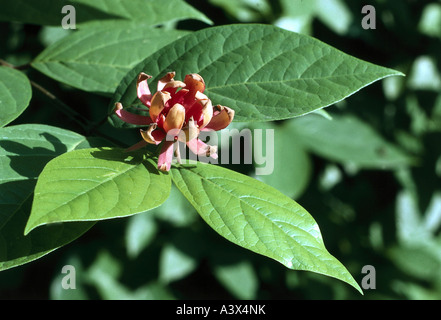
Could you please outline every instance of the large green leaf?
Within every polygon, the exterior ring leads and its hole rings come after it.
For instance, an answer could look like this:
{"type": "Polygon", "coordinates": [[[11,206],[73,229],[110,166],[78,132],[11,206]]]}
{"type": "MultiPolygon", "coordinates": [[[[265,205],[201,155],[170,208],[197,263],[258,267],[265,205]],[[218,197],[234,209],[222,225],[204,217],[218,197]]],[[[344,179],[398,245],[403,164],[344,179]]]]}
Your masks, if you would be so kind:
{"type": "Polygon", "coordinates": [[[26,109],[31,99],[32,93],[30,82],[26,76],[21,72],[8,67],[0,66],[0,80],[1,78],[0,87],[0,127],[2,127],[14,120],[26,109]]]}
{"type": "Polygon", "coordinates": [[[373,169],[391,169],[411,165],[415,160],[392,143],[387,141],[366,123],[354,116],[348,115],[332,115],[332,120],[330,120],[318,115],[308,115],[308,116],[290,120],[285,125],[286,129],[290,131],[292,136],[309,150],[323,157],[349,165],[354,168],[373,169]]]}
{"type": "MultiPolygon", "coordinates": [[[[296,117],[330,105],[343,99],[375,81],[389,76],[402,74],[396,71],[371,64],[348,55],[314,38],[284,30],[274,26],[254,24],[241,24],[207,28],[188,35],[166,46],[147,58],[128,73],[116,91],[111,103],[111,109],[118,100],[126,107],[138,103],[136,95],[136,77],[141,71],[153,76],[153,84],[168,71],[176,71],[176,79],[182,79],[187,73],[200,73],[206,83],[206,93],[213,103],[229,106],[236,111],[235,121],[266,121],[296,117]]],[[[121,120],[113,116],[112,120],[115,126],[122,126],[121,120]]]]}
{"type": "Polygon", "coordinates": [[[157,207],[165,201],[169,195],[171,185],[170,176],[159,172],[153,159],[144,159],[143,153],[129,154],[118,148],[94,148],[73,151],[59,156],[48,163],[39,177],[36,185],[32,210],[25,230],[25,234],[29,233],[35,227],[56,222],[83,221],[93,221],[127,216],[142,212],[157,207]]]}
{"type": "Polygon", "coordinates": [[[73,0],[67,1],[41,0],[37,1],[31,0],[18,0],[14,1],[0,0],[0,21],[16,21],[25,23],[60,26],[62,19],[68,13],[62,14],[62,8],[66,5],[71,5],[75,8],[76,16],[76,23],[80,25],[86,22],[107,19],[117,19],[140,20],[147,22],[151,25],[161,24],[165,22],[189,19],[195,19],[203,21],[207,23],[212,23],[205,15],[192,7],[182,0],[169,0],[165,1],[149,0],[132,0],[128,1],[112,0],[73,0]]]}
{"type": "Polygon", "coordinates": [[[24,125],[18,125],[0,129],[0,221],[0,227],[13,216],[15,212],[32,193],[38,176],[40,174],[47,162],[63,153],[74,150],[78,146],[87,141],[85,137],[70,131],[45,125],[29,124],[24,125]]]}
{"type": "Polygon", "coordinates": [[[61,154],[82,147],[91,146],[85,137],[70,131],[49,126],[33,124],[28,124],[0,128],[0,270],[7,269],[36,259],[77,238],[91,227],[93,223],[64,224],[39,230],[24,237],[25,226],[29,216],[32,202],[32,196],[37,178],[47,162],[61,154]]]}
{"type": "Polygon", "coordinates": [[[255,252],[274,259],[291,269],[312,271],[318,273],[337,278],[350,284],[362,292],[358,285],[343,265],[326,250],[318,225],[306,210],[294,201],[273,188],[250,177],[214,165],[198,163],[197,165],[172,168],[172,179],[176,185],[192,204],[203,218],[214,230],[227,239],[238,245],[255,252]]]}
{"type": "Polygon", "coordinates": [[[113,93],[124,75],[147,56],[153,53],[165,45],[188,33],[187,31],[169,30],[149,27],[148,23],[144,22],[122,21],[110,21],[108,22],[101,22],[93,28],[82,29],[64,38],[50,46],[39,55],[32,63],[33,67],[50,77],[67,84],[85,91],[105,93],[113,93]]]}

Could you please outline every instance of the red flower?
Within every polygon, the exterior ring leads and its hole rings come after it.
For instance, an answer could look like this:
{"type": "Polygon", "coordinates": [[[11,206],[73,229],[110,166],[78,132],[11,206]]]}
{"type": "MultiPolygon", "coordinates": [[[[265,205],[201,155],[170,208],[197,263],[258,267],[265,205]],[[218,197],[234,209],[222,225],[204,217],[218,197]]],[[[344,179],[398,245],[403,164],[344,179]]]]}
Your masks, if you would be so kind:
{"type": "Polygon", "coordinates": [[[203,130],[221,130],[230,124],[234,116],[234,110],[220,105],[212,106],[211,100],[203,93],[205,89],[205,82],[199,74],[187,74],[183,82],[174,79],[175,72],[170,72],[158,81],[156,93],[152,96],[147,81],[152,77],[144,73],[139,74],[137,82],[137,94],[139,99],[149,110],[149,116],[137,115],[124,110],[122,104],[118,102],[115,106],[115,114],[124,121],[131,124],[149,126],[146,130],[141,129],[142,141],[129,148],[128,150],[135,150],[150,144],[158,145],[163,141],[158,161],[158,169],[162,171],[169,171],[173,156],[173,144],[179,140],[186,143],[190,150],[196,154],[217,158],[217,148],[206,144],[198,138],[199,132],[203,130]]]}

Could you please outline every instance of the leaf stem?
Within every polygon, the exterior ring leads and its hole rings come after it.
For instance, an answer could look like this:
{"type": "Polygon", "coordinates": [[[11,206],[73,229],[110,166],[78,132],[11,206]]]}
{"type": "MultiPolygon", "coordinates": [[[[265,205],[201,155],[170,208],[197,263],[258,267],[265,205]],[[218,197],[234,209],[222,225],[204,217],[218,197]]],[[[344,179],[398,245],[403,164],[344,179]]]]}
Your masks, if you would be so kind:
{"type": "MultiPolygon", "coordinates": [[[[120,145],[120,142],[98,131],[98,128],[103,125],[106,121],[108,116],[95,123],[90,123],[90,121],[74,110],[62,101],[49,91],[39,84],[34,81],[29,79],[31,86],[33,87],[42,93],[52,101],[60,111],[67,115],[70,119],[79,125],[84,131],[88,135],[92,133],[96,135],[106,139],[117,145],[120,145]]],[[[23,70],[29,67],[30,65],[29,63],[18,66],[15,66],[4,60],[0,58],[0,65],[8,67],[14,69],[19,70],[23,70]]]]}
{"type": "Polygon", "coordinates": [[[31,85],[36,89],[38,90],[50,99],[57,106],[59,110],[65,114],[72,120],[78,124],[80,126],[81,126],[84,131],[88,132],[89,130],[88,120],[82,116],[82,115],[71,108],[46,89],[37,83],[31,80],[30,81],[31,85]]]}
{"type": "Polygon", "coordinates": [[[15,66],[2,59],[0,59],[0,65],[1,65],[15,69],[20,70],[24,70],[30,67],[30,63],[27,63],[19,66],[15,66]]]}

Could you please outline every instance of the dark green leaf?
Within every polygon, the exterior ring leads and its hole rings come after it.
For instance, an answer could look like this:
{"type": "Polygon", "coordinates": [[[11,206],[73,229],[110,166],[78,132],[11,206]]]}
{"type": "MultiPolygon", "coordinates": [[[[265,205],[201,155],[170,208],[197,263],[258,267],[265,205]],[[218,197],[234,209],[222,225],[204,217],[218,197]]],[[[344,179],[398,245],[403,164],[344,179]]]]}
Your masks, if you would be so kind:
{"type": "Polygon", "coordinates": [[[61,21],[69,13],[62,14],[62,8],[67,5],[71,5],[75,8],[76,18],[76,23],[81,25],[86,22],[100,20],[116,19],[141,20],[152,25],[161,24],[165,22],[189,19],[196,19],[208,23],[212,23],[206,16],[189,5],[185,1],[179,0],[169,0],[165,1],[149,0],[132,0],[128,1],[110,0],[75,0],[65,1],[41,0],[37,1],[23,0],[10,1],[6,0],[0,0],[0,6],[2,9],[0,12],[0,21],[15,21],[32,24],[51,25],[61,26],[61,21]]]}

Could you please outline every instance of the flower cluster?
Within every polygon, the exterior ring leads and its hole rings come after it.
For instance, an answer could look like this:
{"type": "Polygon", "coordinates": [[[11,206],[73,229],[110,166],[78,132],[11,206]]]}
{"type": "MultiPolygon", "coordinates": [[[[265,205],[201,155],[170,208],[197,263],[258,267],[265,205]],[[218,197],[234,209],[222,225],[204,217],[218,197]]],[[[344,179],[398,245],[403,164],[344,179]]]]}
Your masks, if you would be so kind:
{"type": "Polygon", "coordinates": [[[234,118],[234,110],[220,105],[213,106],[211,100],[203,93],[205,89],[205,82],[199,74],[187,74],[183,82],[174,79],[176,72],[170,72],[158,81],[156,94],[152,95],[147,82],[152,77],[144,73],[140,73],[137,80],[137,95],[141,102],[148,108],[149,116],[133,114],[124,109],[121,103],[117,102],[115,106],[115,114],[125,122],[148,127],[140,130],[143,140],[128,149],[135,150],[150,144],[158,145],[163,142],[158,160],[158,169],[162,171],[169,171],[173,157],[173,144],[178,141],[185,142],[191,151],[198,155],[209,156],[217,159],[217,150],[215,146],[209,146],[198,138],[200,131],[205,130],[211,130],[218,131],[228,126],[234,118]]]}

